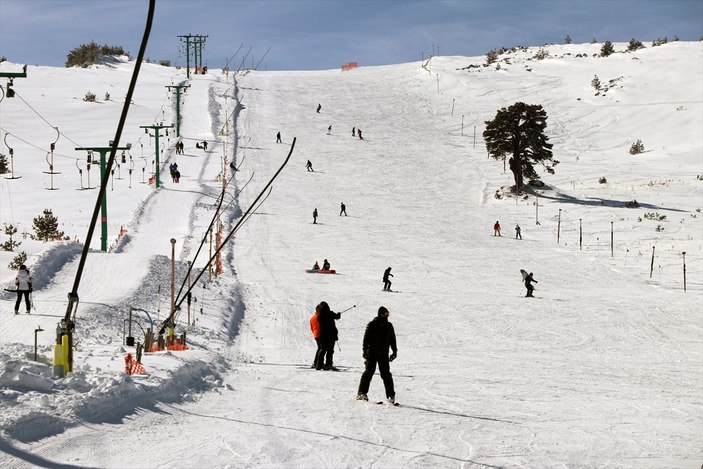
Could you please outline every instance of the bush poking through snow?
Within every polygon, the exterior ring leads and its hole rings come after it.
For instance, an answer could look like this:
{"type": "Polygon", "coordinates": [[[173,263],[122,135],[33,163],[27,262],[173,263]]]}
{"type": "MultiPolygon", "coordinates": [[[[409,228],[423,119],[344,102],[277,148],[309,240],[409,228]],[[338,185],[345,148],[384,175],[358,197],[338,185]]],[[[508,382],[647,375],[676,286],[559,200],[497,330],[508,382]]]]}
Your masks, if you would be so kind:
{"type": "Polygon", "coordinates": [[[607,57],[615,52],[612,42],[608,41],[606,41],[601,48],[600,52],[600,56],[603,57],[607,57]]]}
{"type": "Polygon", "coordinates": [[[606,177],[603,177],[599,178],[599,183],[602,184],[606,184],[607,182],[607,181],[606,177]]]}
{"type": "Polygon", "coordinates": [[[636,200],[632,200],[625,203],[625,207],[628,208],[637,208],[640,206],[638,202],[636,200]]]}
{"type": "Polygon", "coordinates": [[[90,91],[87,91],[83,99],[84,102],[95,102],[96,100],[96,95],[90,91]]]}
{"type": "Polygon", "coordinates": [[[645,150],[644,146],[641,140],[639,138],[637,141],[633,143],[628,152],[632,155],[643,153],[645,150]]]}
{"type": "Polygon", "coordinates": [[[44,209],[42,215],[33,219],[33,228],[35,231],[35,235],[32,235],[32,239],[48,241],[64,237],[64,231],[58,231],[58,218],[54,216],[51,209],[44,209]]]}

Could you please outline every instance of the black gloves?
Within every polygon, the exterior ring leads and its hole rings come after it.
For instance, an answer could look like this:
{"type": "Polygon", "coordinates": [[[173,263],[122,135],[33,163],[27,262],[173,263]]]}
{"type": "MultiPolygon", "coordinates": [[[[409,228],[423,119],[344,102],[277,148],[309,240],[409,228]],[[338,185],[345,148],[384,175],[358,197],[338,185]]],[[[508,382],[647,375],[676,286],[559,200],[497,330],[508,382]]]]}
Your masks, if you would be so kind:
{"type": "Polygon", "coordinates": [[[394,361],[397,357],[397,352],[394,352],[390,355],[389,360],[390,362],[394,361]]]}

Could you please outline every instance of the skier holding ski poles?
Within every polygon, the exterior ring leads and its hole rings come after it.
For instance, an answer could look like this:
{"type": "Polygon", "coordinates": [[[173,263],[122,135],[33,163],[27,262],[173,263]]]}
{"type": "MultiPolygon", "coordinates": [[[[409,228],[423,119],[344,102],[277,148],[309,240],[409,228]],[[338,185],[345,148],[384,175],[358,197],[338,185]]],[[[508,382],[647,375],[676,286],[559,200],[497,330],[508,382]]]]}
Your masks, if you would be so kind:
{"type": "Polygon", "coordinates": [[[30,315],[32,305],[30,297],[32,290],[32,278],[26,266],[22,264],[16,277],[15,284],[17,287],[17,298],[14,310],[15,314],[19,314],[19,309],[23,295],[25,297],[26,313],[30,315]]]}

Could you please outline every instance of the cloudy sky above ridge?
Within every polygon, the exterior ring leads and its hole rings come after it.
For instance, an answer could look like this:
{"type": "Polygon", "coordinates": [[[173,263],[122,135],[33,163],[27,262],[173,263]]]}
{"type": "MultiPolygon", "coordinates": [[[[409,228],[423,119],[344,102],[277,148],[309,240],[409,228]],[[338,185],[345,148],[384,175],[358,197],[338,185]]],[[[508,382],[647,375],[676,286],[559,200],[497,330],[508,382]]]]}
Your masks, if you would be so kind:
{"type": "MultiPolygon", "coordinates": [[[[678,36],[682,40],[699,40],[703,35],[703,2],[695,0],[312,0],[157,0],[156,13],[146,55],[152,60],[170,60],[172,64],[185,65],[185,52],[178,35],[207,35],[202,61],[211,67],[220,67],[231,58],[230,68],[247,67],[260,63],[259,68],[270,70],[307,70],[336,68],[347,62],[357,62],[361,65],[377,65],[417,61],[430,54],[476,56],[496,48],[519,45],[534,46],[550,43],[563,43],[567,34],[576,43],[599,41],[625,42],[635,37],[647,45],[657,38],[678,36]]],[[[148,8],[148,0],[0,0],[0,55],[15,63],[62,66],[69,51],[92,40],[100,44],[121,46],[133,56],[137,54],[148,8]]]]}

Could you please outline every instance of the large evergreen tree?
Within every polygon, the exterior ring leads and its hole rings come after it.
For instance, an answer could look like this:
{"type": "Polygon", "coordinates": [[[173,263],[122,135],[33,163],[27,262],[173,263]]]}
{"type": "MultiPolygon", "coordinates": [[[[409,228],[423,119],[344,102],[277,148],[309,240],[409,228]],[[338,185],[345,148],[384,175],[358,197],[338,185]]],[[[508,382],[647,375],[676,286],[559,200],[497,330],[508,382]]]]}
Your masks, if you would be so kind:
{"type": "Polygon", "coordinates": [[[494,120],[485,122],[486,126],[483,135],[489,155],[496,159],[503,159],[507,155],[512,155],[508,162],[515,181],[515,192],[519,194],[525,178],[536,178],[537,174],[534,168],[534,164],[541,163],[550,174],[554,173],[553,167],[560,162],[552,158],[552,144],[548,143],[548,138],[545,133],[547,115],[541,105],[530,105],[518,102],[507,108],[503,108],[498,111],[494,120]]]}

